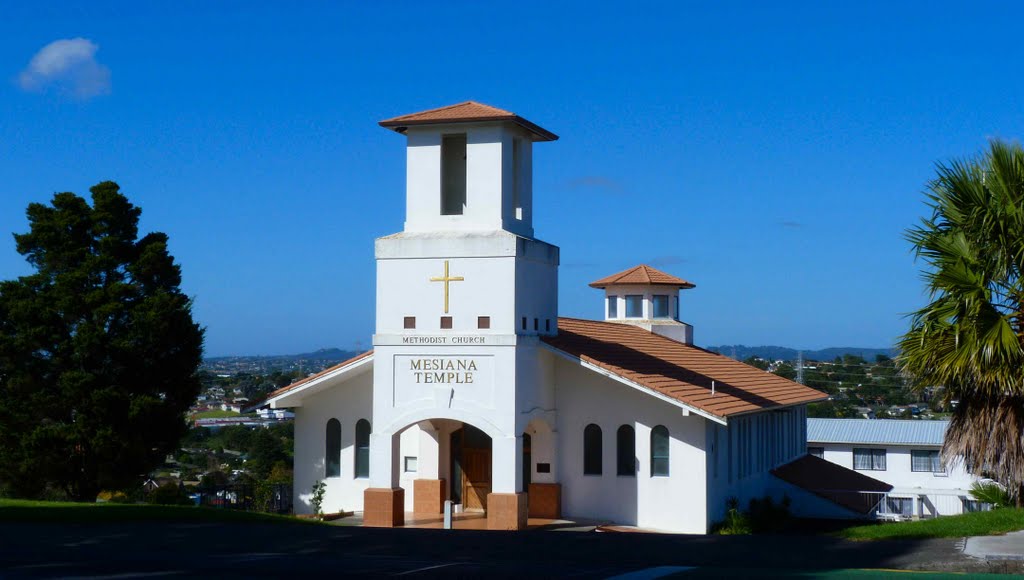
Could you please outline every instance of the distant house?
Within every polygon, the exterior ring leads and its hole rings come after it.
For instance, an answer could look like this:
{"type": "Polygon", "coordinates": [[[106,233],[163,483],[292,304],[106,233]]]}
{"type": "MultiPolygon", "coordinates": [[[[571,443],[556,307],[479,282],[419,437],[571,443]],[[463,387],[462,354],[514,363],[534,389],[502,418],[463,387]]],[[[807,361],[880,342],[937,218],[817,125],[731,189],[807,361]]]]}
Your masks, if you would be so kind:
{"type": "Polygon", "coordinates": [[[812,419],[807,420],[807,442],[809,454],[869,476],[894,487],[885,497],[879,512],[897,518],[929,517],[989,509],[987,505],[974,501],[969,492],[971,486],[978,478],[966,472],[961,462],[943,466],[939,455],[949,421],[848,419],[812,419]]]}

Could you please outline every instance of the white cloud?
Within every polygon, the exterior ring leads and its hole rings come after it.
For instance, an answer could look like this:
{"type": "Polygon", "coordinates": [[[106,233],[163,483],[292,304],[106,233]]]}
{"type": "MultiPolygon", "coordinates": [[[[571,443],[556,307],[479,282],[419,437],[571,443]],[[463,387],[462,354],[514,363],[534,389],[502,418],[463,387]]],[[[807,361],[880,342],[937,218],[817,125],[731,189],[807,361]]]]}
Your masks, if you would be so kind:
{"type": "Polygon", "coordinates": [[[85,99],[108,93],[111,89],[110,70],[96,61],[95,55],[99,47],[90,40],[82,38],[56,40],[45,46],[34,55],[26,68],[19,74],[18,83],[25,91],[41,91],[52,88],[60,92],[68,93],[78,98],[85,99]]]}

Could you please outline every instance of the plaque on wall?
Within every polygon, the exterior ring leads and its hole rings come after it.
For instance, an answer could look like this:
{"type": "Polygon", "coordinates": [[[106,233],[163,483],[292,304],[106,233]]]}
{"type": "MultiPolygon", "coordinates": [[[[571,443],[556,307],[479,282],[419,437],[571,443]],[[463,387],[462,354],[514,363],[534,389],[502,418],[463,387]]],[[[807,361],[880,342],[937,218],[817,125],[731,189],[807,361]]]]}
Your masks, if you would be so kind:
{"type": "Polygon", "coordinates": [[[536,468],[537,473],[550,473],[551,468],[550,463],[537,463],[536,468]]]}

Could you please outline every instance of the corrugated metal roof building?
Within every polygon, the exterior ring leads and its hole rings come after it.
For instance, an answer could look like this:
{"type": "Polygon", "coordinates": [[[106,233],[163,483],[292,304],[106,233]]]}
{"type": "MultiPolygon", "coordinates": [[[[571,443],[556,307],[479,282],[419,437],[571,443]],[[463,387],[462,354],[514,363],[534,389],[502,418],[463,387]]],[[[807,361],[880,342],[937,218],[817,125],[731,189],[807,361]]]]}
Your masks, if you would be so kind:
{"type": "Polygon", "coordinates": [[[807,444],[824,443],[913,445],[941,446],[949,421],[868,419],[832,419],[811,418],[807,420],[807,444]]]}

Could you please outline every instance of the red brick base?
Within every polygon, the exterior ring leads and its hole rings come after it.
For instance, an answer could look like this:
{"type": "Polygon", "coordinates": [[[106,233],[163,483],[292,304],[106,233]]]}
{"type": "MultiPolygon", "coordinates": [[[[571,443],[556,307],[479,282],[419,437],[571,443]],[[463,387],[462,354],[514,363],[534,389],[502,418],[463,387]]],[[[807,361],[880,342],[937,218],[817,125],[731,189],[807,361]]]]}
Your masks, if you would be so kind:
{"type": "Polygon", "coordinates": [[[523,530],[527,528],[528,512],[528,499],[526,493],[490,493],[487,497],[487,522],[489,530],[523,530]]]}
{"type": "Polygon", "coordinates": [[[561,518],[560,505],[561,486],[557,483],[530,483],[528,488],[529,496],[529,517],[552,519],[557,519],[561,518]]]}
{"type": "Polygon", "coordinates": [[[369,488],[364,491],[363,525],[369,527],[397,527],[404,526],[404,488],[369,488]]]}
{"type": "Polygon", "coordinates": [[[444,503],[446,499],[446,483],[445,479],[416,479],[413,481],[414,499],[414,504],[413,511],[415,515],[437,515],[443,513],[444,503]]]}

